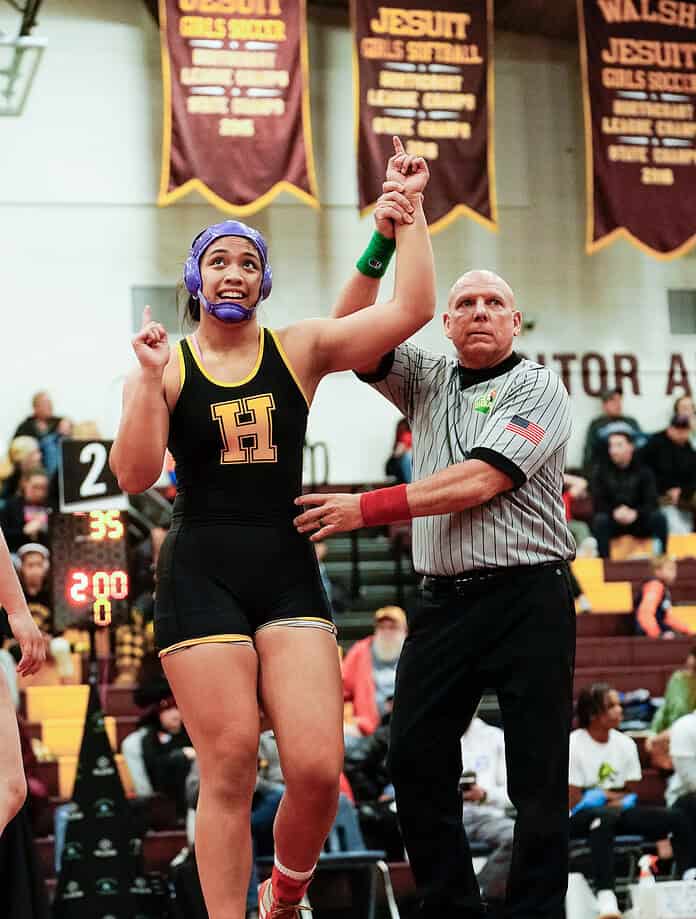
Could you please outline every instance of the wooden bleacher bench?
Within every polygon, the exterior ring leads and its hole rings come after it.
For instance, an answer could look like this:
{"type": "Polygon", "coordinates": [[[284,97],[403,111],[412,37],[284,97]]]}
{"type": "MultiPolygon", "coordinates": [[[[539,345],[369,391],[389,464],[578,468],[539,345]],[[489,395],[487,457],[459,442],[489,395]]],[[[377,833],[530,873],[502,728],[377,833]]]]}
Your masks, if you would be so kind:
{"type": "Polygon", "coordinates": [[[654,554],[654,546],[652,538],[639,538],[626,534],[621,536],[613,538],[610,542],[610,559],[618,561],[636,558],[651,558],[654,554]]]}
{"type": "Polygon", "coordinates": [[[689,558],[696,561],[696,533],[679,535],[672,535],[668,537],[667,554],[678,559],[682,559],[689,558]]]}
{"type": "Polygon", "coordinates": [[[49,656],[41,668],[37,673],[27,676],[17,674],[17,683],[20,690],[33,686],[77,685],[81,683],[83,675],[82,653],[71,653],[73,669],[73,675],[61,678],[58,673],[55,661],[49,656]]]}
{"type": "Polygon", "coordinates": [[[588,598],[594,614],[621,613],[628,613],[633,611],[632,587],[630,581],[614,582],[608,582],[605,577],[604,560],[597,558],[582,558],[575,560],[572,564],[572,568],[584,594],[588,598]]]}
{"type": "MultiPolygon", "coordinates": [[[[666,666],[675,670],[681,667],[693,642],[689,637],[679,638],[669,641],[656,641],[647,637],[635,636],[614,636],[609,640],[602,637],[579,637],[576,646],[576,669],[591,667],[621,667],[666,666]]],[[[582,617],[583,622],[590,617],[582,617]]]]}
{"type": "MultiPolygon", "coordinates": [[[[30,726],[30,736],[38,738],[56,758],[57,780],[56,792],[62,799],[69,799],[73,790],[79,750],[82,737],[89,687],[85,684],[74,685],[30,686],[21,692],[21,702],[20,709],[30,726]]],[[[116,753],[116,763],[127,794],[133,794],[133,784],[123,756],[118,751],[122,740],[135,726],[139,712],[133,701],[132,687],[114,687],[117,713],[105,715],[105,728],[112,747],[116,753]]]]}
{"type": "MultiPolygon", "coordinates": [[[[31,736],[38,736],[56,758],[40,762],[34,767],[35,774],[45,783],[49,796],[49,806],[38,831],[46,834],[36,838],[37,851],[51,890],[54,885],[54,859],[53,814],[57,806],[67,802],[72,794],[88,696],[88,685],[70,686],[31,686],[21,693],[21,709],[29,720],[31,736]]],[[[148,802],[149,825],[152,829],[146,834],[144,848],[145,862],[148,870],[166,872],[172,859],[186,844],[186,832],[176,825],[176,808],[174,802],[156,793],[148,802]]],[[[105,727],[113,748],[118,752],[122,740],[135,727],[139,712],[132,700],[132,688],[109,687],[106,694],[117,714],[105,715],[105,727]]],[[[127,796],[133,796],[133,785],[123,756],[116,751],[115,758],[127,796]]]]}
{"type": "Polygon", "coordinates": [[[598,682],[606,682],[619,691],[626,692],[638,689],[647,689],[651,696],[659,697],[663,696],[667,682],[675,668],[672,664],[667,665],[659,664],[653,665],[611,667],[607,665],[603,666],[585,667],[576,668],[574,680],[574,694],[576,698],[581,689],[598,682]]]}
{"type": "Polygon", "coordinates": [[[592,613],[578,616],[576,620],[576,631],[578,639],[586,637],[595,637],[610,638],[614,636],[628,637],[634,635],[634,618],[631,614],[623,613],[616,613],[599,615],[592,613]]]}

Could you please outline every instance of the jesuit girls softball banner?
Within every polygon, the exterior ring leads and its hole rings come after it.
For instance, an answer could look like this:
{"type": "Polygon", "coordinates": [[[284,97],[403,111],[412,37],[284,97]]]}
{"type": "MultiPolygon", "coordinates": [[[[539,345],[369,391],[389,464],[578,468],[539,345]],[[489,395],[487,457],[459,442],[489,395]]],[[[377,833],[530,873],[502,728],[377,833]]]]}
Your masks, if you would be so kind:
{"type": "Polygon", "coordinates": [[[587,250],[592,253],[622,235],[640,248],[659,259],[676,258],[696,243],[696,0],[577,0],[579,21],[585,121],[587,189],[587,250]]]}
{"type": "Polygon", "coordinates": [[[369,210],[381,193],[385,162],[393,152],[391,137],[399,134],[408,153],[428,159],[432,174],[424,204],[432,232],[438,232],[463,213],[492,229],[496,229],[493,134],[493,0],[398,0],[389,4],[375,0],[350,0],[354,38],[355,88],[359,198],[361,211],[369,210]]]}
{"type": "Polygon", "coordinates": [[[288,191],[315,208],[318,204],[311,143],[306,26],[306,0],[159,0],[164,96],[163,154],[159,205],[171,204],[195,189],[221,210],[241,216],[252,214],[271,202],[282,191],[288,191]]]}

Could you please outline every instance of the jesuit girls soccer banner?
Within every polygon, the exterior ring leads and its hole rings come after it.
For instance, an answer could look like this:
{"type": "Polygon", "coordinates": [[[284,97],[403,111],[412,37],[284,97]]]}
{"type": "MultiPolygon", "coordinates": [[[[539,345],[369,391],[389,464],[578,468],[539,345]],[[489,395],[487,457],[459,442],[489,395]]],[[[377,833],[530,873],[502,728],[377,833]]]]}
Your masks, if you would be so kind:
{"type": "Polygon", "coordinates": [[[356,121],[360,212],[370,209],[381,193],[385,162],[393,153],[391,137],[399,134],[408,153],[425,157],[432,170],[425,205],[431,232],[438,232],[463,213],[492,229],[496,229],[493,133],[493,0],[398,0],[389,4],[375,0],[350,0],[354,43],[356,121]]]}
{"type": "Polygon", "coordinates": [[[577,0],[578,7],[585,121],[587,188],[587,250],[591,253],[622,235],[655,257],[665,259],[680,256],[696,243],[696,0],[577,0]]]}
{"type": "Polygon", "coordinates": [[[288,191],[310,206],[318,207],[311,142],[306,25],[306,0],[159,0],[159,8],[164,94],[164,115],[162,168],[159,205],[171,204],[195,189],[221,210],[241,216],[252,214],[271,202],[282,191],[288,191]]]}

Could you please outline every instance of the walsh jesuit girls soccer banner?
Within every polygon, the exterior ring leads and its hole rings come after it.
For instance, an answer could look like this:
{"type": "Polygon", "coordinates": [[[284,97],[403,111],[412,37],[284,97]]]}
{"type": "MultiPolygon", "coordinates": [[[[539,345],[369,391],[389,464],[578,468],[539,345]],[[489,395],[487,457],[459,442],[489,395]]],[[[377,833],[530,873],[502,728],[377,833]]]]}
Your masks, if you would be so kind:
{"type": "Polygon", "coordinates": [[[163,152],[159,205],[171,204],[195,189],[220,209],[241,216],[250,215],[268,204],[282,191],[289,191],[310,206],[318,207],[311,142],[306,24],[306,0],[159,0],[164,96],[163,152]]]}
{"type": "Polygon", "coordinates": [[[672,258],[683,254],[696,243],[696,0],[577,0],[578,7],[585,121],[587,189],[587,250],[592,253],[622,235],[656,258],[672,258]]]}
{"type": "Polygon", "coordinates": [[[424,204],[432,232],[437,232],[463,213],[494,230],[497,222],[495,197],[493,135],[493,5],[491,0],[351,0],[355,71],[355,124],[358,141],[358,176],[360,211],[369,210],[381,193],[385,162],[392,154],[392,135],[400,136],[408,153],[423,156],[431,166],[431,177],[424,204]]]}

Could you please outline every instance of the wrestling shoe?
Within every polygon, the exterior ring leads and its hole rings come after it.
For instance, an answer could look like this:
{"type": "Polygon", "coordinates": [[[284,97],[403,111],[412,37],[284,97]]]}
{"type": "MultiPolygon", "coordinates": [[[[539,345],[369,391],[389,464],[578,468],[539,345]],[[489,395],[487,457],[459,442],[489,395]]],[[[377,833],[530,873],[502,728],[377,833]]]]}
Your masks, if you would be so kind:
{"type": "Polygon", "coordinates": [[[270,877],[259,886],[259,919],[307,919],[312,910],[306,895],[297,904],[284,903],[276,899],[273,893],[270,877]]]}

